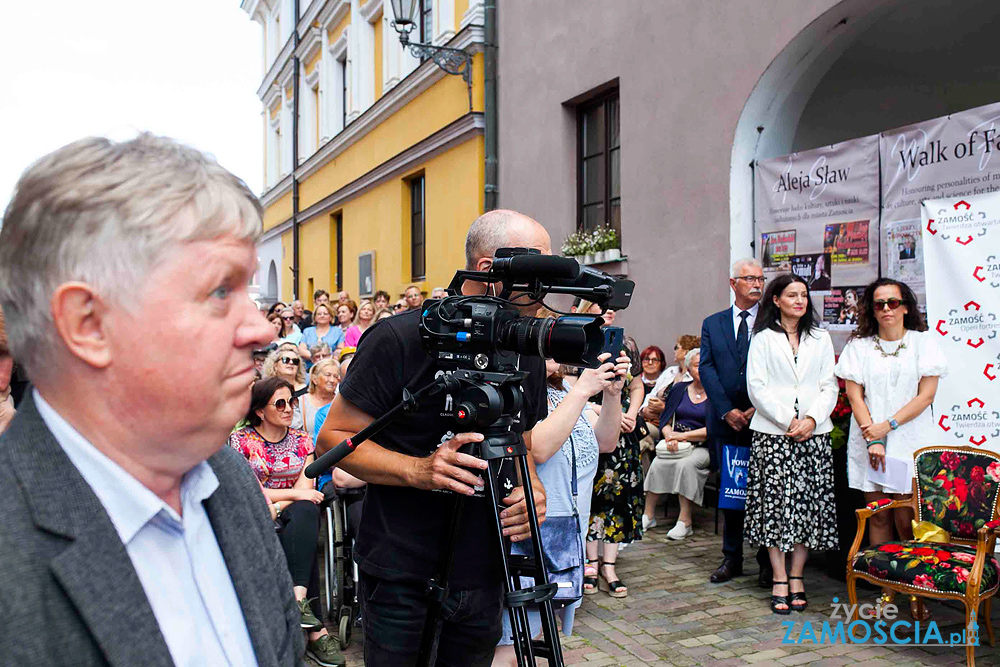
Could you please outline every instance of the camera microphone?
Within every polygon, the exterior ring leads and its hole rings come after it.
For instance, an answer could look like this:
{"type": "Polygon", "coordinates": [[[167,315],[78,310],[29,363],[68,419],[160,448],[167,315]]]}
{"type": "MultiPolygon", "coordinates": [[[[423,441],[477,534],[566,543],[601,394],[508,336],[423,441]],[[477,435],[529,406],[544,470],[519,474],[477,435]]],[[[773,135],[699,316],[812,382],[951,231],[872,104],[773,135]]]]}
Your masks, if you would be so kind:
{"type": "Polygon", "coordinates": [[[564,280],[574,280],[579,276],[580,267],[576,260],[566,257],[536,254],[521,254],[508,257],[499,257],[494,260],[491,269],[491,273],[503,275],[504,279],[513,282],[527,282],[533,280],[551,281],[564,280]]]}

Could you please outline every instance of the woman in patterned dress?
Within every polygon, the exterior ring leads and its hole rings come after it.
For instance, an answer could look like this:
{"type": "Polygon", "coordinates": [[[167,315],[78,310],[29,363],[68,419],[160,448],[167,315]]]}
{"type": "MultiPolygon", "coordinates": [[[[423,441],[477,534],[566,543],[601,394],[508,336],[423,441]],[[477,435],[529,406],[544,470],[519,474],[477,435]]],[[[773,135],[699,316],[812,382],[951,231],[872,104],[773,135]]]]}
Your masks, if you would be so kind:
{"type": "MultiPolygon", "coordinates": [[[[627,586],[616,576],[615,565],[620,545],[642,539],[641,518],[644,506],[643,478],[639,442],[634,432],[637,414],[644,396],[638,350],[633,339],[626,341],[626,350],[633,364],[622,390],[622,433],[615,451],[599,456],[591,507],[590,526],[586,548],[588,565],[584,575],[592,576],[593,563],[600,561],[598,570],[599,588],[608,592],[610,596],[620,598],[628,596],[627,586]]],[[[610,326],[614,321],[614,310],[603,313],[606,325],[610,326]]],[[[593,306],[585,301],[580,307],[580,312],[591,312],[593,306]]],[[[591,594],[597,592],[592,586],[585,586],[584,593],[591,594]]]]}
{"type": "Polygon", "coordinates": [[[834,371],[834,352],[829,334],[817,326],[806,282],[799,276],[787,273],[773,280],[761,300],[747,361],[748,394],[756,410],[750,424],[752,439],[746,509],[746,531],[751,545],[767,547],[773,570],[771,610],[785,616],[792,610],[803,611],[807,605],[802,572],[810,549],[826,550],[838,548],[833,490],[833,467],[830,434],[833,427],[830,418],[839,390],[834,371]],[[790,571],[786,572],[786,553],[792,552],[790,571]]]}
{"type": "Polygon", "coordinates": [[[337,643],[328,633],[311,608],[307,596],[311,587],[318,596],[318,573],[315,560],[319,526],[319,504],[324,497],[304,474],[304,469],[313,459],[314,446],[311,438],[305,431],[291,427],[292,417],[298,399],[294,398],[292,384],[278,377],[270,377],[257,381],[253,386],[250,405],[246,418],[248,425],[230,434],[229,444],[246,458],[263,488],[264,495],[277,511],[277,521],[283,525],[279,537],[292,579],[294,595],[299,605],[302,629],[310,630],[307,653],[322,665],[343,664],[343,659],[337,651],[337,643]]]}

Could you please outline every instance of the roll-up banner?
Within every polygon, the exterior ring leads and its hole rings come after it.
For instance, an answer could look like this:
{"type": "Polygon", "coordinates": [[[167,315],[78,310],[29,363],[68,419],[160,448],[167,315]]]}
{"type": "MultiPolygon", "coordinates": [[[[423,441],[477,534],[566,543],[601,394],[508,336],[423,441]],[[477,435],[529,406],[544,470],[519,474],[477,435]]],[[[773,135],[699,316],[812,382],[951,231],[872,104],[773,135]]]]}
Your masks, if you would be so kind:
{"type": "Polygon", "coordinates": [[[993,451],[1000,451],[1000,197],[999,193],[930,199],[922,202],[922,237],[925,272],[928,326],[944,351],[949,365],[948,375],[940,380],[934,403],[934,415],[940,443],[980,446],[993,451]]]}
{"type": "Polygon", "coordinates": [[[923,303],[926,293],[922,244],[927,235],[921,233],[921,202],[928,199],[967,198],[1000,191],[1000,103],[996,103],[881,133],[880,140],[882,171],[882,275],[907,282],[923,303]]]}
{"type": "Polygon", "coordinates": [[[857,289],[878,277],[879,181],[879,142],[877,134],[821,148],[756,162],[754,184],[756,251],[768,280],[784,272],[793,272],[804,277],[809,285],[815,313],[831,331],[835,347],[839,352],[855,324],[857,289]]]}

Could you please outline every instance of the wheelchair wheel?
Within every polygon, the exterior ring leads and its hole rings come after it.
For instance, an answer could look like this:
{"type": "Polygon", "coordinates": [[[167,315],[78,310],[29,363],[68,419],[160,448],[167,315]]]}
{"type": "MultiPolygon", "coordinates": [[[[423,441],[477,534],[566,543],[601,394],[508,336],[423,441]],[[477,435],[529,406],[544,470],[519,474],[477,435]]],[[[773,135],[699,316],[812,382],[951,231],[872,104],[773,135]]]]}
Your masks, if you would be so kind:
{"type": "Polygon", "coordinates": [[[339,625],[339,634],[338,638],[341,646],[341,648],[346,648],[350,645],[352,638],[353,622],[349,607],[344,607],[341,613],[339,625]]]}
{"type": "Polygon", "coordinates": [[[323,620],[336,622],[342,602],[343,593],[342,588],[342,575],[338,573],[338,551],[343,548],[338,546],[338,518],[337,503],[333,502],[325,506],[324,511],[325,520],[322,528],[323,580],[320,592],[323,616],[323,620]]]}
{"type": "Polygon", "coordinates": [[[346,536],[345,532],[346,520],[343,502],[334,502],[332,506],[333,512],[333,532],[334,548],[332,552],[334,556],[333,561],[333,587],[335,594],[331,601],[331,612],[335,612],[342,608],[346,601],[345,580],[345,571],[346,553],[345,544],[346,536]]]}

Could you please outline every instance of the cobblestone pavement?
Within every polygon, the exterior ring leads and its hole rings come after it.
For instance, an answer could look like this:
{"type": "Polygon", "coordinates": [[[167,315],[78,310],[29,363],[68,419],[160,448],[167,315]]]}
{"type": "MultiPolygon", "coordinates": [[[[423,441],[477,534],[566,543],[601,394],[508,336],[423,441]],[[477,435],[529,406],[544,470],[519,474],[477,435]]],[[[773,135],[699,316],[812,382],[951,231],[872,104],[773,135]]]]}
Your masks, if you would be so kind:
{"type": "MultiPolygon", "coordinates": [[[[616,571],[629,588],[628,598],[614,599],[604,593],[588,596],[578,613],[573,637],[562,639],[566,665],[605,666],[688,665],[722,666],[756,664],[807,665],[863,665],[867,667],[959,664],[965,661],[964,647],[916,647],[843,644],[813,644],[809,639],[798,645],[782,644],[786,631],[781,621],[793,621],[792,637],[799,637],[805,623],[811,623],[818,639],[822,622],[836,623],[830,619],[832,598],[846,602],[846,585],[826,576],[821,556],[808,566],[805,574],[810,606],[806,613],[775,617],[768,608],[769,590],[757,588],[757,567],[748,546],[745,576],[723,584],[709,584],[708,575],[721,561],[721,536],[713,534],[713,509],[703,509],[696,515],[695,534],[682,542],[670,542],[665,535],[674,522],[663,519],[641,542],[628,546],[620,555],[616,571]]],[[[951,632],[961,632],[965,616],[959,604],[930,601],[926,603],[946,640],[951,632]]],[[[981,647],[976,650],[976,665],[1000,667],[1000,643],[997,648],[989,647],[984,627],[981,647]]],[[[360,629],[346,652],[350,666],[363,666],[360,629]]],[[[878,592],[859,588],[859,602],[873,602],[878,592]]],[[[910,620],[906,598],[898,597],[901,620],[910,620]]],[[[993,627],[1000,636],[1000,612],[994,611],[993,627]]]]}

